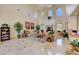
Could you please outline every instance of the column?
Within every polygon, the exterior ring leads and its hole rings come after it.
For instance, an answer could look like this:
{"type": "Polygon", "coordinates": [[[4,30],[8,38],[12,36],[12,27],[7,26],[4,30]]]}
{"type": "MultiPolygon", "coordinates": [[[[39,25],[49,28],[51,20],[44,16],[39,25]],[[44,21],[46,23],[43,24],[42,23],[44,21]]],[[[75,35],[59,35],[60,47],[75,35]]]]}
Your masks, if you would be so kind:
{"type": "Polygon", "coordinates": [[[79,33],[79,13],[77,16],[77,30],[79,33]]]}

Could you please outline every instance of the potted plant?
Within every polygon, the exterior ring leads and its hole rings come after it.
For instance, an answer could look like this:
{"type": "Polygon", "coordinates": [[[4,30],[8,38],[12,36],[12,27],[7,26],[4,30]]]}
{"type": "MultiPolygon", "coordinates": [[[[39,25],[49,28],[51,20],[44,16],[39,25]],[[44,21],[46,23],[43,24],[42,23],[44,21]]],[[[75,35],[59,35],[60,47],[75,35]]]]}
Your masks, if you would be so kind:
{"type": "Polygon", "coordinates": [[[20,33],[23,27],[23,25],[19,22],[18,22],[14,24],[14,27],[16,31],[18,33],[17,36],[19,40],[20,38],[20,33]]]}
{"type": "Polygon", "coordinates": [[[72,45],[73,48],[77,51],[79,51],[79,41],[78,40],[74,40],[69,44],[72,45]]]}
{"type": "Polygon", "coordinates": [[[36,29],[38,33],[40,29],[40,25],[36,25],[36,29]]]}

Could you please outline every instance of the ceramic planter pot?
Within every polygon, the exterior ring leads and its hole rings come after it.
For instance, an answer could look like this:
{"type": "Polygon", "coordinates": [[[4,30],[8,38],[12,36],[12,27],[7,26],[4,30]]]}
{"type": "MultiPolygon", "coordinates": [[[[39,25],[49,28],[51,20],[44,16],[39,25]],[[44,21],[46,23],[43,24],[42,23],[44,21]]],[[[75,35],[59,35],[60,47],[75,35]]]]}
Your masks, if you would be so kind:
{"type": "Polygon", "coordinates": [[[20,34],[19,35],[18,33],[17,38],[20,39],[20,34]]]}

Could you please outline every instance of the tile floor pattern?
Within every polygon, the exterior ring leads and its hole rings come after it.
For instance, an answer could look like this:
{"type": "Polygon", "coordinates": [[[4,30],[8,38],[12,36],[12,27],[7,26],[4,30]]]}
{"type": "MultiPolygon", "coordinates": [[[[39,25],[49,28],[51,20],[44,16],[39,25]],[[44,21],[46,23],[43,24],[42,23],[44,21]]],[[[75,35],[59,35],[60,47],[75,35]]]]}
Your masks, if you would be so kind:
{"type": "Polygon", "coordinates": [[[47,54],[58,55],[56,54],[64,55],[66,51],[67,47],[68,44],[66,40],[63,40],[63,45],[62,46],[58,46],[56,45],[56,41],[54,41],[51,45],[53,46],[49,49],[46,49],[45,47],[45,43],[40,41],[39,39],[31,37],[26,38],[24,39],[25,38],[19,39],[13,39],[8,41],[2,42],[0,42],[0,54],[3,55],[49,55],[47,54]]]}

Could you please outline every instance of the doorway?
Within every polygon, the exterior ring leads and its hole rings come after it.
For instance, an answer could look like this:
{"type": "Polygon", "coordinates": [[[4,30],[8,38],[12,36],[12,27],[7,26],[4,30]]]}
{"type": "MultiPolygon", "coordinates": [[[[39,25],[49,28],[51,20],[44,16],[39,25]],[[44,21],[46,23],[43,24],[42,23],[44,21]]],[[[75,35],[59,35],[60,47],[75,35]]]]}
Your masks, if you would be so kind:
{"type": "Polygon", "coordinates": [[[62,31],[63,29],[63,25],[61,24],[57,24],[57,31],[62,31]]]}

